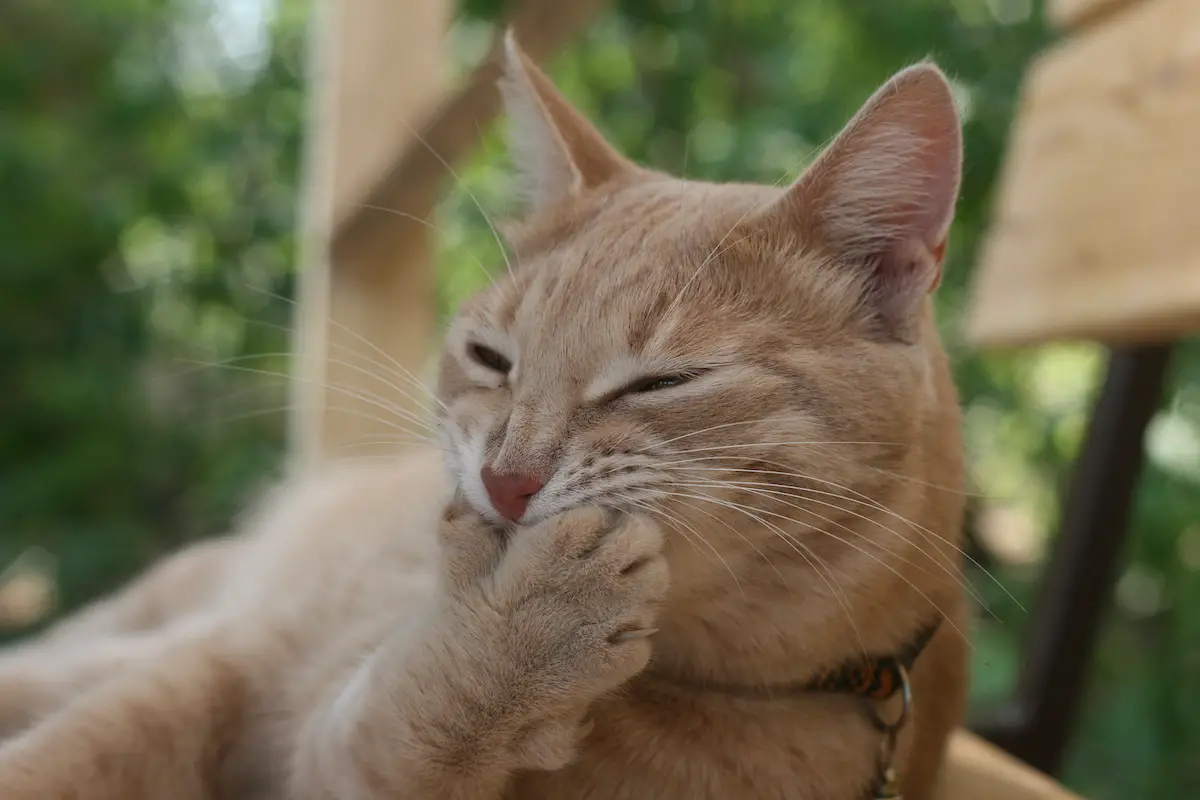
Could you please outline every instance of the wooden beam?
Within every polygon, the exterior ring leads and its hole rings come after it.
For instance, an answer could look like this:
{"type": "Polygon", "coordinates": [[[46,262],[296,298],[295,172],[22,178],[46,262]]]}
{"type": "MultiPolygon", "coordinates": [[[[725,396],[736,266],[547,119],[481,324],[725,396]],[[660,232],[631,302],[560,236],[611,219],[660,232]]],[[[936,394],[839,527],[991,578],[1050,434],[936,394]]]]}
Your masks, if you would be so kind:
{"type": "Polygon", "coordinates": [[[334,238],[334,247],[354,239],[370,228],[391,224],[395,217],[376,210],[382,208],[419,216],[426,215],[440,195],[442,180],[447,172],[446,165],[456,163],[476,146],[484,128],[499,111],[500,101],[496,86],[500,73],[499,53],[503,28],[511,24],[523,49],[535,60],[545,60],[560,48],[605,4],[605,0],[527,0],[499,31],[489,55],[474,71],[463,88],[443,102],[421,127],[419,137],[396,134],[389,165],[377,172],[379,179],[354,202],[348,202],[339,208],[334,238]]]}
{"type": "Polygon", "coordinates": [[[1195,32],[1200,28],[1200,3],[1195,0],[1145,0],[1105,23],[1083,31],[1044,55],[1029,73],[999,189],[992,226],[983,248],[967,322],[967,338],[980,345],[1022,345],[1053,339],[1095,339],[1118,344],[1172,339],[1200,329],[1200,228],[1194,212],[1200,202],[1200,49],[1195,32]]]}
{"type": "MultiPolygon", "coordinates": [[[[459,92],[448,95],[442,75],[444,36],[451,15],[449,0],[397,4],[394,0],[332,0],[320,5],[313,23],[312,111],[304,214],[304,253],[296,327],[291,436],[294,460],[302,466],[334,456],[384,452],[406,444],[427,430],[429,398],[418,380],[427,377],[435,324],[433,249],[427,217],[439,196],[446,165],[462,158],[476,145],[483,127],[499,110],[496,49],[459,92]]],[[[555,51],[592,16],[604,0],[527,0],[510,21],[527,52],[540,59],[555,51]]]]}
{"type": "Polygon", "coordinates": [[[422,373],[431,350],[434,321],[432,249],[426,224],[419,220],[396,219],[332,247],[334,225],[388,166],[397,141],[411,141],[411,130],[434,109],[445,90],[443,75],[445,32],[450,22],[451,4],[446,0],[397,3],[393,0],[329,0],[318,4],[312,25],[311,105],[303,219],[304,238],[296,330],[291,435],[294,459],[303,466],[333,455],[353,455],[352,447],[394,448],[421,430],[427,402],[410,376],[422,373]]]}

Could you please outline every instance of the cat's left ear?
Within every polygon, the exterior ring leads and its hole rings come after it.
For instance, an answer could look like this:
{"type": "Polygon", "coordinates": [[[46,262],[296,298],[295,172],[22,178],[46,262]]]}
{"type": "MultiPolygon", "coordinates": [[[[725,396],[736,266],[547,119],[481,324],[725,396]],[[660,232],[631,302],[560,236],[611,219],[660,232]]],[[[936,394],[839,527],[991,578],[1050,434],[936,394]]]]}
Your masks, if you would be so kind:
{"type": "Polygon", "coordinates": [[[532,212],[541,210],[636,171],[636,167],[616,151],[590,123],[564,98],[551,81],[520,48],[511,29],[504,35],[504,77],[500,85],[510,129],[509,146],[514,161],[525,182],[532,212]]]}
{"type": "Polygon", "coordinates": [[[963,140],[951,88],[942,71],[928,62],[900,71],[875,93],[838,136],[766,216],[777,225],[788,225],[847,267],[870,270],[869,291],[879,317],[893,333],[908,339],[906,329],[928,293],[939,285],[948,236],[960,184],[963,140]]]}

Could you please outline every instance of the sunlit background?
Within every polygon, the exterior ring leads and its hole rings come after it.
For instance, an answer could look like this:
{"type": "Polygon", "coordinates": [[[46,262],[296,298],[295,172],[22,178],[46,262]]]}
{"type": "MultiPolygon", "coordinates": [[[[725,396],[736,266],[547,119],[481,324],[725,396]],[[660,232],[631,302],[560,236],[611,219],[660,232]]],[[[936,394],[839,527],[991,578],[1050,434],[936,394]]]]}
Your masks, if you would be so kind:
{"type": "MultiPolygon", "coordinates": [[[[25,633],[117,584],[167,549],[228,529],[239,506],[277,474],[283,453],[288,337],[292,304],[309,4],[298,0],[5,0],[0,6],[0,570],[0,625],[8,637],[25,633]]],[[[891,71],[932,54],[954,78],[965,124],[967,167],[940,310],[965,405],[972,485],[971,554],[1030,608],[1105,356],[1098,347],[1072,344],[985,356],[962,347],[957,329],[1023,69],[1048,40],[1038,1],[1012,0],[621,0],[549,65],[562,88],[619,146],[638,160],[695,178],[774,181],[797,170],[891,71]]],[[[1150,464],[1140,490],[1131,544],[1090,679],[1085,713],[1072,746],[1065,782],[1093,799],[1200,797],[1200,347],[1179,352],[1167,398],[1146,439],[1150,464]]],[[[440,208],[439,307],[444,315],[482,279],[475,261],[501,265],[499,251],[467,189],[489,210],[509,207],[509,179],[500,136],[491,132],[440,208]]],[[[974,626],[974,709],[981,714],[1011,691],[1027,614],[1000,588],[976,569],[972,581],[995,615],[980,614],[974,626]]],[[[499,0],[463,0],[451,37],[463,71],[486,51],[499,0]]]]}

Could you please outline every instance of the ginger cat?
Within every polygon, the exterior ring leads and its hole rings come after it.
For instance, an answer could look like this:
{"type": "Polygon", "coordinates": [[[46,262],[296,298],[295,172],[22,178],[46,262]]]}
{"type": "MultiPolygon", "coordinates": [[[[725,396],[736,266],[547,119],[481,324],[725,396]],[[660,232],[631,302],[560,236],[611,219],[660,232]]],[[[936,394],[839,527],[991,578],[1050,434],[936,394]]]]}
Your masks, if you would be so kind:
{"type": "Polygon", "coordinates": [[[938,284],[960,176],[961,137],[949,85],[932,64],[904,69],[881,88],[799,180],[787,188],[690,182],[648,171],[616,153],[508,38],[503,90],[533,208],[511,235],[512,269],[460,309],[446,340],[436,404],[441,447],[414,452],[389,465],[340,464],[289,482],[268,498],[239,534],[182,551],[124,590],[0,658],[0,796],[5,800],[393,799],[672,800],[861,800],[872,795],[881,738],[863,696],[805,688],[814,675],[860,658],[902,652],[930,623],[941,622],[911,669],[913,708],[894,759],[908,800],[930,798],[948,734],[961,717],[964,695],[959,409],[927,298],[938,284]]]}

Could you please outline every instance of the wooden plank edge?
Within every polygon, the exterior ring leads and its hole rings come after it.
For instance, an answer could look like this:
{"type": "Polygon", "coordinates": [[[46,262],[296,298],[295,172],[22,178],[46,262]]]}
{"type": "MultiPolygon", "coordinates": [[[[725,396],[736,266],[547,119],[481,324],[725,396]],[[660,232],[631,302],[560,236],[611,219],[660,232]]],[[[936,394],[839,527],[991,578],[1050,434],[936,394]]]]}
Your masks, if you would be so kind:
{"type": "Polygon", "coordinates": [[[1141,265],[1137,271],[1119,275],[1120,280],[1106,282],[1102,291],[1086,295],[1074,293],[1067,284],[1057,285],[1051,279],[1028,284],[1032,276],[1022,276],[1027,283],[1017,287],[996,279],[1004,273],[1003,264],[1012,248],[995,241],[986,244],[970,291],[961,337],[969,345],[980,348],[1011,348],[1066,341],[1088,341],[1114,345],[1134,345],[1170,342],[1200,333],[1200,272],[1194,281],[1182,286],[1171,278],[1181,272],[1166,262],[1141,265]],[[1016,297],[1011,303],[997,302],[996,297],[1016,297]]]}
{"type": "Polygon", "coordinates": [[[314,388],[326,384],[327,346],[324,323],[331,290],[328,266],[328,243],[330,217],[333,204],[334,164],[328,150],[336,103],[330,84],[330,74],[337,57],[335,26],[340,18],[330,3],[315,3],[306,30],[309,55],[305,65],[307,90],[304,147],[300,169],[301,189],[298,196],[297,211],[296,298],[294,303],[290,347],[292,358],[288,388],[289,409],[286,422],[287,468],[297,470],[309,469],[319,463],[324,405],[314,388]]]}
{"type": "Polygon", "coordinates": [[[1098,24],[1138,3],[1154,2],[1151,0],[1051,0],[1046,11],[1047,18],[1053,27],[1061,29],[1077,29],[1098,24]]]}
{"type": "Polygon", "coordinates": [[[950,741],[937,796],[939,800],[1082,800],[1048,777],[968,731],[960,729],[953,734],[950,741]]]}
{"type": "Polygon", "coordinates": [[[1161,315],[1146,319],[1134,318],[1115,321],[1111,319],[1076,320],[1070,323],[1059,325],[1021,326],[995,320],[976,321],[967,325],[964,341],[975,349],[1002,350],[1033,347],[1049,343],[1089,342],[1114,346],[1121,345],[1142,345],[1178,341],[1200,330],[1200,317],[1193,312],[1182,312],[1177,314],[1161,315]]]}

